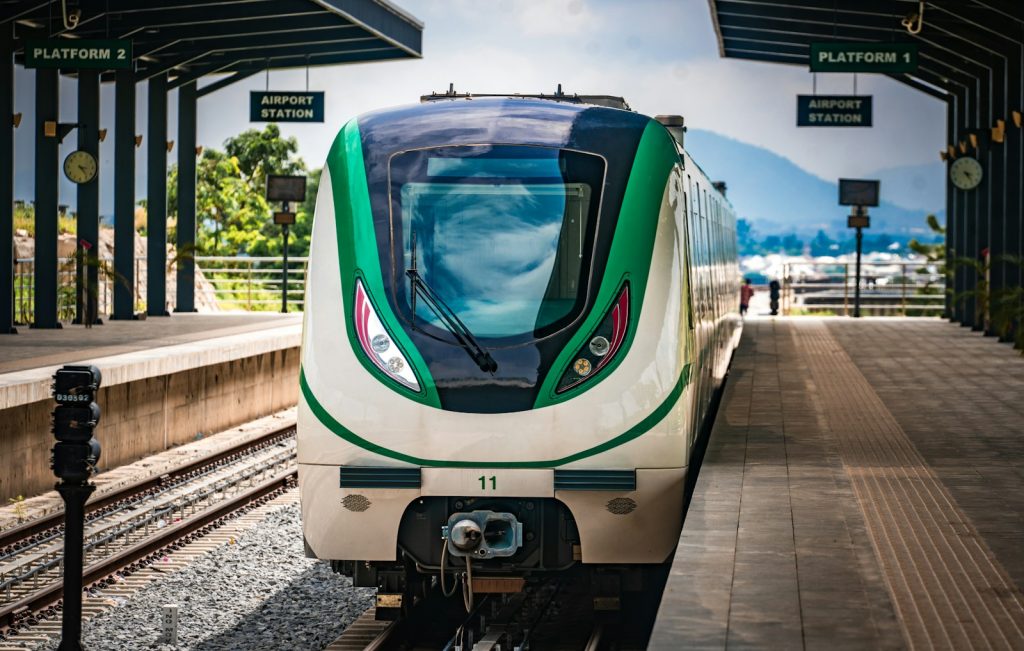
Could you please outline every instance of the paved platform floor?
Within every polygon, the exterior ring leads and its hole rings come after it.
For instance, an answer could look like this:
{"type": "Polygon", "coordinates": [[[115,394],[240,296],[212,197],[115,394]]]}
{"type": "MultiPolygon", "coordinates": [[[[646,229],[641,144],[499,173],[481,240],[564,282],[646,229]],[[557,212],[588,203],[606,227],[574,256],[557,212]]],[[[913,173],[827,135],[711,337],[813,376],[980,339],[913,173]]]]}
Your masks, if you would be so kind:
{"type": "Polygon", "coordinates": [[[1024,367],[1024,358],[1008,346],[941,320],[773,318],[748,318],[698,479],[650,645],[651,649],[828,649],[971,648],[1024,649],[1024,367]]]}
{"type": "Polygon", "coordinates": [[[205,314],[193,313],[181,313],[166,317],[153,317],[138,321],[107,321],[103,324],[89,328],[79,325],[65,325],[63,329],[41,330],[19,327],[19,335],[0,335],[0,374],[109,356],[183,343],[300,323],[302,314],[285,314],[265,312],[244,313],[230,312],[205,314]]]}

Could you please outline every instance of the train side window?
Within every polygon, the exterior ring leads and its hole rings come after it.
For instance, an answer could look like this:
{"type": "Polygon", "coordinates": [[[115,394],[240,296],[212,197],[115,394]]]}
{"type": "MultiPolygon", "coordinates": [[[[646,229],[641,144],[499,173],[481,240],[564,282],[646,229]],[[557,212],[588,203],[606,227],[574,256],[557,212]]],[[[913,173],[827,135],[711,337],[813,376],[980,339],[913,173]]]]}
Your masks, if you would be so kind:
{"type": "Polygon", "coordinates": [[[698,185],[696,194],[694,191],[692,179],[691,180],[688,174],[688,183],[690,188],[691,206],[691,216],[699,216],[698,203],[699,189],[699,185],[698,185]]]}
{"type": "MultiPolygon", "coordinates": [[[[686,300],[686,307],[688,326],[691,331],[694,327],[694,320],[693,313],[694,309],[693,290],[691,268],[693,261],[693,248],[691,243],[690,232],[692,221],[692,214],[688,210],[688,201],[691,193],[688,189],[684,189],[683,205],[684,219],[684,225],[682,232],[684,250],[683,254],[684,264],[684,268],[683,272],[684,276],[686,300]]],[[[689,175],[687,179],[689,184],[689,175]]]]}

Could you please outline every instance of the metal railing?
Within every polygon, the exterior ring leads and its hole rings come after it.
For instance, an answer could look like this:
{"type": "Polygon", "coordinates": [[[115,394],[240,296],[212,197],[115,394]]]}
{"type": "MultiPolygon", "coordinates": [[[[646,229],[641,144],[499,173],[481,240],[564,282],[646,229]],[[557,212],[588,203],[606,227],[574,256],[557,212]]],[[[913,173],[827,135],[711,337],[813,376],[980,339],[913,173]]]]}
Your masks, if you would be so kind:
{"type": "MultiPolygon", "coordinates": [[[[945,278],[933,263],[909,261],[888,262],[861,262],[860,306],[862,315],[885,316],[941,316],[945,309],[945,278]]],[[[856,284],[854,262],[800,262],[783,262],[782,267],[781,309],[784,315],[811,314],[829,314],[849,316],[853,313],[856,284]]]]}
{"type": "MultiPolygon", "coordinates": [[[[31,324],[34,320],[35,278],[35,258],[16,258],[14,268],[14,318],[16,324],[31,324]]],[[[62,321],[72,321],[76,316],[76,263],[74,258],[58,258],[57,263],[57,301],[58,319],[62,321]]],[[[113,279],[101,273],[99,277],[97,290],[98,310],[99,314],[109,314],[112,306],[113,279]]],[[[139,296],[139,285],[140,269],[146,262],[144,258],[137,258],[135,262],[136,296],[139,296]]],[[[102,264],[108,268],[112,268],[112,260],[102,260],[102,264]]]]}
{"type": "MultiPolygon", "coordinates": [[[[283,260],[279,257],[253,257],[197,256],[195,260],[197,275],[197,293],[204,292],[207,299],[204,304],[226,310],[273,311],[282,309],[283,260]]],[[[14,317],[17,324],[28,324],[34,321],[35,272],[35,258],[17,258],[14,264],[14,317]]],[[[57,304],[59,321],[72,321],[76,316],[76,264],[74,258],[60,258],[57,262],[57,304]]],[[[288,307],[301,311],[303,307],[307,257],[290,258],[288,262],[288,307]]],[[[99,314],[110,314],[114,285],[117,281],[110,272],[100,272],[97,292],[99,314]]],[[[145,257],[136,257],[134,261],[133,287],[137,310],[141,310],[145,302],[145,276],[148,262],[145,257]]],[[[113,269],[113,259],[100,259],[100,266],[106,270],[113,269]]]]}
{"type": "MultiPolygon", "coordinates": [[[[243,309],[249,311],[271,311],[280,309],[282,305],[284,266],[282,257],[197,256],[195,259],[197,270],[201,271],[210,287],[217,304],[223,309],[243,309]]],[[[308,257],[288,257],[288,270],[287,302],[289,309],[295,308],[301,311],[304,306],[304,294],[308,257]]]]}

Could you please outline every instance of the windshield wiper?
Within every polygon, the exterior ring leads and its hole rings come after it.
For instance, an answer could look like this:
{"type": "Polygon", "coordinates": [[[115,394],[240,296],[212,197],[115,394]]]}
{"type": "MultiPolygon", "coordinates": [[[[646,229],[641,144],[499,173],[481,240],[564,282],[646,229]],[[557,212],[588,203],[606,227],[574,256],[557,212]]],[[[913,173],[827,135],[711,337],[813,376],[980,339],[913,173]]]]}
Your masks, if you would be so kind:
{"type": "Polygon", "coordinates": [[[482,371],[493,374],[497,369],[497,363],[493,358],[480,344],[476,338],[458,316],[423,279],[418,272],[416,262],[415,231],[411,236],[412,252],[411,267],[405,271],[412,285],[412,303],[413,315],[415,319],[415,297],[419,294],[444,327],[454,336],[460,346],[469,355],[482,371]]]}

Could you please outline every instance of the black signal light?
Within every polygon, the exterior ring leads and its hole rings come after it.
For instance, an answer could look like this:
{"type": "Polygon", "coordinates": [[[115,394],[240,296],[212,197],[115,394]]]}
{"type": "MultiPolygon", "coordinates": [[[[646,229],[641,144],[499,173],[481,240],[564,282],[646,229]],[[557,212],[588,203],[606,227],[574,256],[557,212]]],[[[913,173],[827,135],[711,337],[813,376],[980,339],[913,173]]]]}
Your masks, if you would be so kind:
{"type": "Polygon", "coordinates": [[[87,442],[92,436],[93,431],[100,419],[100,406],[93,401],[85,405],[71,406],[58,406],[53,413],[53,432],[56,439],[62,442],[87,442]]]}
{"type": "Polygon", "coordinates": [[[77,366],[69,365],[63,367],[56,372],[54,379],[53,396],[59,405],[81,405],[95,402],[96,393],[101,383],[102,377],[98,368],[94,366],[77,366]]]}

